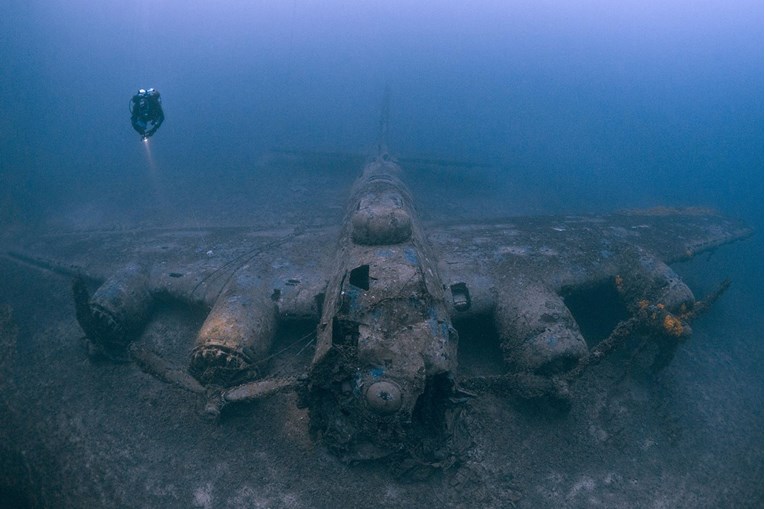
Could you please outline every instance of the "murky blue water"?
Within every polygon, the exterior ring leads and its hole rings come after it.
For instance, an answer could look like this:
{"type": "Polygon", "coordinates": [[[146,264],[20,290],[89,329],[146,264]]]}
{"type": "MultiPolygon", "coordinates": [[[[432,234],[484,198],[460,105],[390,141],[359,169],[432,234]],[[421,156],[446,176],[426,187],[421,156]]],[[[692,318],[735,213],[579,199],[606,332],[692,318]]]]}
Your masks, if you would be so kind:
{"type": "Polygon", "coordinates": [[[755,0],[581,2],[519,1],[436,2],[382,1],[164,1],[8,0],[0,20],[0,223],[18,229],[50,225],[73,227],[147,220],[156,208],[173,209],[176,218],[192,215],[199,221],[227,203],[225,197],[255,179],[258,159],[270,148],[366,153],[373,146],[384,87],[392,89],[390,148],[399,155],[489,163],[493,167],[425,176],[453,195],[464,189],[468,200],[455,205],[462,213],[469,203],[483,203],[486,214],[589,212],[660,205],[713,207],[748,222],[756,231],[754,238],[719,253],[710,269],[689,267],[690,286],[707,291],[721,276],[732,275],[735,285],[710,325],[723,351],[727,340],[734,352],[735,379],[749,381],[730,404],[750,426],[726,451],[750,451],[749,460],[762,460],[762,398],[763,6],[755,0]],[[152,163],[129,122],[128,101],[139,87],[155,87],[161,92],[167,120],[150,142],[152,163]]]}
{"type": "Polygon", "coordinates": [[[34,215],[53,201],[73,207],[106,188],[125,187],[128,193],[147,169],[144,154],[128,121],[128,100],[138,87],[155,87],[162,92],[167,120],[153,141],[154,157],[164,175],[201,183],[209,173],[229,179],[249,170],[260,152],[275,147],[363,152],[373,144],[382,89],[388,84],[393,91],[391,145],[398,153],[496,163],[505,168],[509,179],[544,183],[544,199],[553,210],[602,210],[618,205],[689,204],[714,206],[761,222],[762,180],[762,6],[755,1],[599,2],[474,2],[463,6],[430,2],[285,1],[281,2],[158,2],[139,0],[123,4],[83,1],[11,1],[2,20],[2,111],[1,136],[2,170],[24,215],[34,215]]]}

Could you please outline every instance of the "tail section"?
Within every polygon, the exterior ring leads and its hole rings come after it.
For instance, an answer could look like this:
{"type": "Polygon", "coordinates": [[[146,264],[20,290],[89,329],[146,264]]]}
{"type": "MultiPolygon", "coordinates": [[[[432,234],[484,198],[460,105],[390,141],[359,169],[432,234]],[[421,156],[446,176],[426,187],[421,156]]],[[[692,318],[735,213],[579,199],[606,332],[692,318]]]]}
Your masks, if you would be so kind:
{"type": "Polygon", "coordinates": [[[387,159],[388,149],[387,141],[388,142],[389,117],[390,103],[390,87],[386,85],[384,93],[379,124],[379,128],[377,149],[377,156],[387,159]]]}

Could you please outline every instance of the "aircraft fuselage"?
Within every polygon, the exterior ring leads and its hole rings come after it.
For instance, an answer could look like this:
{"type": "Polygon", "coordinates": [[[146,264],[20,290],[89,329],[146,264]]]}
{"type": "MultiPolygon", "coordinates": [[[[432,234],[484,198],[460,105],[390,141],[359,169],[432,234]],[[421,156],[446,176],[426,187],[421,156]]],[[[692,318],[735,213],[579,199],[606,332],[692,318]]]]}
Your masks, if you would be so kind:
{"type": "Polygon", "coordinates": [[[430,404],[424,398],[432,399],[434,393],[448,392],[456,365],[457,333],[452,326],[445,300],[446,289],[439,276],[436,264],[419,223],[410,193],[398,177],[400,167],[384,153],[367,164],[353,188],[336,254],[336,268],[328,285],[317,335],[317,346],[310,377],[312,397],[308,401],[321,401],[319,405],[312,405],[312,426],[323,433],[331,433],[337,429],[337,419],[349,421],[343,428],[356,430],[380,445],[388,438],[401,437],[412,424],[418,405],[430,404]]]}

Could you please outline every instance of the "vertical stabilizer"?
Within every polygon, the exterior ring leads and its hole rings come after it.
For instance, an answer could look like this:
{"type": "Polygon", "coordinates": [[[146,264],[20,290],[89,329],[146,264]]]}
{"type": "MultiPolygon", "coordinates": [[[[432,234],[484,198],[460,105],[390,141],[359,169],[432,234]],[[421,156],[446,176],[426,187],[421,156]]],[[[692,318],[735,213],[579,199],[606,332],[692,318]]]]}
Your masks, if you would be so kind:
{"type": "Polygon", "coordinates": [[[389,115],[390,103],[390,87],[386,85],[384,93],[379,124],[378,145],[378,156],[382,156],[388,152],[388,148],[387,144],[388,140],[389,115]]]}

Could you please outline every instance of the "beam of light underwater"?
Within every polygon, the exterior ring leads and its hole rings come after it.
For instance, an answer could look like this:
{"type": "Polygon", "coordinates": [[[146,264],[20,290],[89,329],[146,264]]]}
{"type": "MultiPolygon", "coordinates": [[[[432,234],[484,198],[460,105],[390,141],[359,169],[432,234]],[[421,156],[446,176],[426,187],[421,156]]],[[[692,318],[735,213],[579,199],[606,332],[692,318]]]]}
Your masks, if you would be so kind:
{"type": "Polygon", "coordinates": [[[157,168],[151,152],[151,145],[148,137],[142,137],[142,145],[144,146],[148,167],[148,171],[150,179],[150,185],[155,202],[160,203],[160,189],[157,168]]]}
{"type": "Polygon", "coordinates": [[[147,160],[151,171],[152,175],[154,175],[156,171],[156,167],[152,156],[150,142],[148,137],[143,137],[142,140],[146,153],[147,160]]]}
{"type": "MultiPolygon", "coordinates": [[[[142,144],[145,150],[148,166],[151,190],[153,197],[155,206],[159,208],[155,210],[160,210],[167,202],[167,198],[164,194],[158,169],[153,157],[151,150],[151,143],[149,137],[142,137],[142,144]]],[[[193,226],[200,228],[201,224],[194,210],[188,212],[188,220],[192,222],[193,226]]]]}

